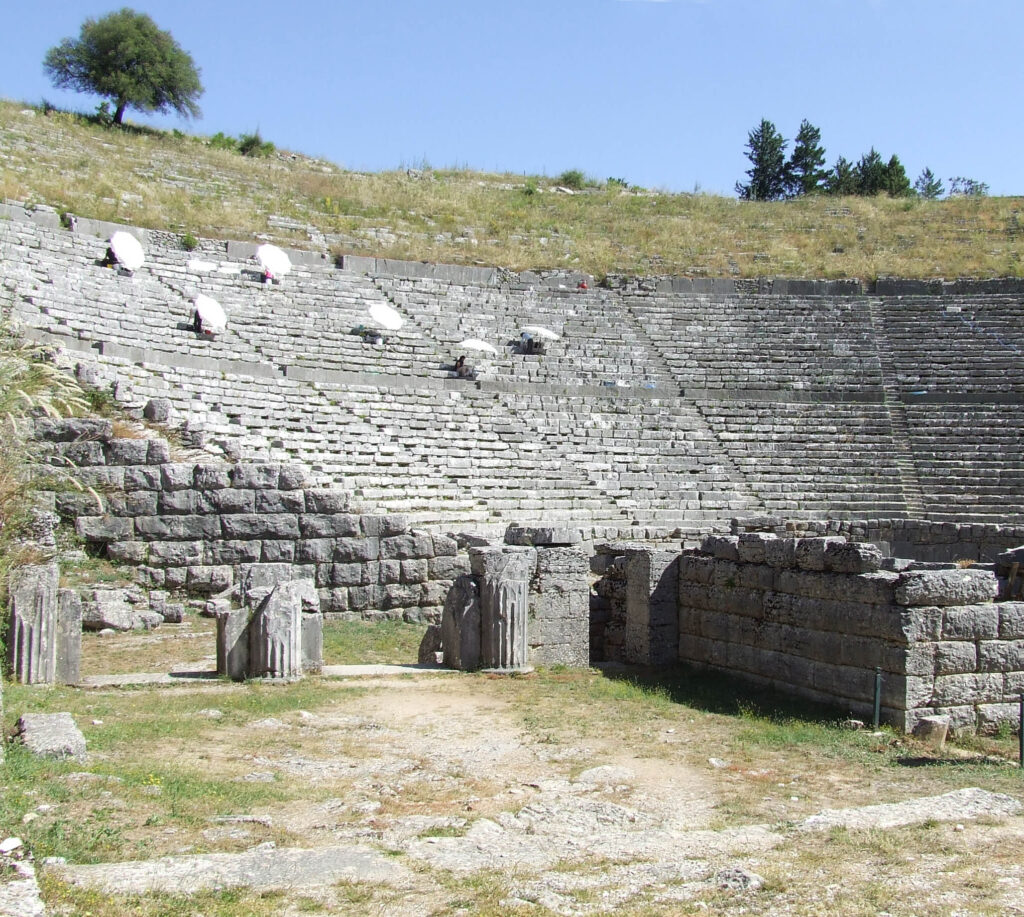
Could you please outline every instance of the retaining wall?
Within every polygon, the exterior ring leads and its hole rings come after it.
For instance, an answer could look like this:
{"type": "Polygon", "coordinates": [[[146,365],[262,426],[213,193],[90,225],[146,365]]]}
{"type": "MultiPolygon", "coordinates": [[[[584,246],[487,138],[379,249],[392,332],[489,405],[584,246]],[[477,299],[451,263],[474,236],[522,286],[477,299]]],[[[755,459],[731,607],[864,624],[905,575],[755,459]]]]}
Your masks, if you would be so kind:
{"type": "Polygon", "coordinates": [[[679,552],[673,559],[651,550],[646,563],[638,560],[644,549],[634,546],[606,546],[603,551],[604,581],[596,590],[605,596],[605,639],[601,645],[607,657],[635,663],[663,662],[666,648],[656,642],[672,632],[657,610],[663,607],[665,591],[677,587],[678,641],[674,658],[689,665],[719,671],[870,719],[873,710],[876,669],[882,672],[881,719],[908,731],[925,715],[948,714],[955,729],[991,731],[1003,722],[1017,723],[1019,694],[1024,688],[1024,602],[995,602],[999,585],[992,568],[946,565],[938,569],[906,562],[884,562],[879,548],[838,537],[779,538],[769,533],[746,533],[736,536],[709,536],[699,548],[679,552]],[[646,628],[647,649],[635,635],[646,628]]]}
{"type": "Polygon", "coordinates": [[[106,420],[37,421],[37,435],[55,468],[75,464],[77,480],[94,488],[98,495],[63,490],[53,493],[53,508],[65,519],[73,519],[77,534],[111,560],[133,566],[141,584],[200,595],[218,594],[238,582],[252,563],[291,563],[295,578],[315,580],[324,613],[368,617],[383,615],[415,620],[437,621],[451,581],[470,567],[455,538],[409,529],[404,516],[366,514],[353,509],[346,492],[308,486],[302,467],[272,464],[172,461],[169,444],[161,439],[118,438],[106,420]]]}

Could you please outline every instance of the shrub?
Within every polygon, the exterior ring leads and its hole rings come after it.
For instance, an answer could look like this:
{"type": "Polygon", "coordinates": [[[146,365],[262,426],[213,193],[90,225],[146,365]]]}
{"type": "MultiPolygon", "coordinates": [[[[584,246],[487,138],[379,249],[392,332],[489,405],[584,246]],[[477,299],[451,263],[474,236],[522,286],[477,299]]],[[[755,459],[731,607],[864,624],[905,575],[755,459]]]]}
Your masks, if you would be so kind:
{"type": "Polygon", "coordinates": [[[254,157],[266,157],[274,153],[275,149],[275,145],[271,142],[263,140],[258,130],[251,134],[243,134],[239,136],[237,149],[243,156],[254,157]]]}
{"type": "Polygon", "coordinates": [[[186,251],[190,252],[195,250],[198,246],[198,239],[190,232],[186,232],[182,237],[181,242],[182,248],[186,251]]]}
{"type": "Polygon", "coordinates": [[[575,169],[564,171],[556,180],[559,185],[566,187],[572,190],[582,190],[585,185],[585,175],[581,170],[575,169]]]}
{"type": "Polygon", "coordinates": [[[208,144],[212,149],[221,149],[233,151],[238,151],[238,141],[234,138],[224,134],[223,132],[218,132],[209,139],[208,144]]]}

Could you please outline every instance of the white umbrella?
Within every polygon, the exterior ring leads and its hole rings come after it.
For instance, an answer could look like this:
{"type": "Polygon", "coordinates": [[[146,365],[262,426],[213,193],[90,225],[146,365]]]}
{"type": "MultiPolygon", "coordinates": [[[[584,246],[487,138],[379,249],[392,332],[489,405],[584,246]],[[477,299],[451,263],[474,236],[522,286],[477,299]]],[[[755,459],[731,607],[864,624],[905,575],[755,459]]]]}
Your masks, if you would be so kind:
{"type": "Polygon", "coordinates": [[[490,353],[496,355],[498,352],[494,346],[487,342],[474,338],[463,340],[455,346],[459,349],[472,350],[490,353]]]}
{"type": "Polygon", "coordinates": [[[282,277],[290,271],[292,266],[289,258],[286,252],[276,246],[269,244],[264,244],[258,247],[255,257],[265,271],[269,271],[272,276],[276,278],[282,277]]]}
{"type": "Polygon", "coordinates": [[[110,246],[119,264],[129,271],[135,271],[144,263],[145,257],[143,249],[137,238],[125,231],[117,231],[112,234],[109,241],[110,246]]]}
{"type": "Polygon", "coordinates": [[[560,336],[552,330],[542,326],[537,326],[529,325],[523,327],[521,330],[536,337],[548,340],[558,340],[560,336]]]}
{"type": "Polygon", "coordinates": [[[222,306],[215,300],[203,294],[197,294],[194,300],[194,305],[202,323],[203,331],[211,334],[223,332],[226,328],[227,318],[222,306]]]}
{"type": "Polygon", "coordinates": [[[395,331],[400,329],[404,323],[403,319],[397,311],[385,303],[376,302],[369,308],[369,315],[372,320],[387,330],[395,331]]]}

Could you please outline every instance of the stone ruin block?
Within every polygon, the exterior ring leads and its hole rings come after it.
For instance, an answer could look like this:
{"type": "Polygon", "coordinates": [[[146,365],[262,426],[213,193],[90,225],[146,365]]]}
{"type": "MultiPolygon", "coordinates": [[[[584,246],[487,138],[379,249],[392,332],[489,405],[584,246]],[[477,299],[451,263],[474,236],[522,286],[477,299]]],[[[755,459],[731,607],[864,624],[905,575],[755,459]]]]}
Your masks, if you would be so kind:
{"type": "Polygon", "coordinates": [[[443,664],[450,668],[469,671],[479,668],[481,656],[480,643],[480,595],[476,580],[472,576],[464,575],[456,578],[446,598],[442,614],[441,627],[441,642],[443,650],[443,664]]]}
{"type": "Polygon", "coordinates": [[[293,678],[302,675],[302,625],[301,600],[292,583],[283,583],[276,586],[257,608],[249,622],[249,675],[254,677],[293,678]]]}
{"type": "Polygon", "coordinates": [[[81,653],[81,604],[73,592],[58,589],[59,569],[55,563],[19,567],[12,571],[9,582],[10,626],[8,636],[8,655],[12,676],[22,684],[74,683],[78,682],[81,653]]]}
{"type": "Polygon", "coordinates": [[[250,613],[247,608],[218,611],[216,616],[217,624],[217,673],[237,681],[246,679],[249,671],[249,645],[248,626],[250,613]]]}
{"type": "Polygon", "coordinates": [[[24,714],[19,718],[13,736],[35,755],[60,759],[65,758],[80,760],[84,758],[86,753],[86,744],[85,739],[69,712],[50,714],[24,714]]]}
{"type": "Polygon", "coordinates": [[[536,571],[531,584],[529,599],[528,640],[531,663],[585,666],[590,663],[590,601],[588,576],[589,562],[583,551],[575,547],[546,547],[537,551],[536,571]]]}
{"type": "Polygon", "coordinates": [[[965,568],[937,570],[911,570],[901,574],[895,590],[895,600],[897,604],[907,606],[954,606],[993,602],[997,596],[998,586],[995,574],[988,570],[965,568]]]}
{"type": "Polygon", "coordinates": [[[217,672],[236,680],[252,677],[291,678],[322,670],[323,665],[323,633],[319,594],[313,581],[308,579],[290,579],[294,569],[288,564],[253,565],[243,574],[241,590],[244,607],[219,611],[217,615],[217,672]]]}
{"type": "Polygon", "coordinates": [[[529,606],[529,585],[537,564],[537,549],[525,547],[502,546],[490,548],[475,548],[470,551],[471,568],[479,579],[481,620],[481,664],[485,668],[505,671],[527,669],[529,662],[527,631],[529,606]]]}
{"type": "Polygon", "coordinates": [[[60,589],[58,593],[56,636],[57,646],[57,657],[56,682],[63,684],[78,684],[80,677],[82,642],[82,619],[83,615],[81,598],[74,589],[60,589]]]}
{"type": "Polygon", "coordinates": [[[626,555],[627,595],[624,653],[626,662],[640,664],[669,664],[678,660],[679,552],[648,549],[629,550],[626,555]]]}

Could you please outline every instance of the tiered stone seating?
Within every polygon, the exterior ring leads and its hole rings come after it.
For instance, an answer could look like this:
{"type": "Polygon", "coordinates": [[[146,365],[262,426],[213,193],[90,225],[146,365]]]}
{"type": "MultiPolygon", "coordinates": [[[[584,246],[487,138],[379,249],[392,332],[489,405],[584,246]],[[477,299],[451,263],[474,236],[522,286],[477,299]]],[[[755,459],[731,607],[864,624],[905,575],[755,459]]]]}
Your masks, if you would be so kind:
{"type": "Polygon", "coordinates": [[[880,306],[884,323],[884,334],[897,383],[902,392],[1012,393],[1024,395],[1024,324],[1021,319],[1023,306],[1019,297],[991,294],[982,296],[901,297],[881,299],[880,306]]]}
{"type": "Polygon", "coordinates": [[[542,383],[571,386],[598,385],[655,389],[674,395],[676,388],[669,370],[652,351],[645,334],[619,302],[607,291],[543,290],[475,287],[435,280],[383,278],[376,282],[395,304],[422,326],[428,326],[441,348],[454,355],[459,341],[471,338],[483,339],[498,348],[498,356],[479,359],[493,377],[515,382],[542,383]],[[520,354],[518,346],[522,327],[532,325],[546,326],[561,337],[546,344],[543,356],[520,354]]]}
{"type": "Polygon", "coordinates": [[[728,454],[753,491],[761,497],[769,513],[789,518],[833,518],[900,517],[905,515],[905,501],[898,472],[892,462],[892,437],[888,414],[883,405],[859,404],[850,405],[803,403],[714,401],[701,403],[701,410],[728,454]]]}
{"type": "Polygon", "coordinates": [[[732,388],[778,391],[879,392],[882,385],[871,313],[862,299],[851,296],[837,299],[735,295],[682,295],[652,294],[627,295],[623,300],[671,370],[677,385],[688,390],[732,388]]]}
{"type": "Polygon", "coordinates": [[[205,253],[206,269],[190,263],[194,256],[156,244],[142,269],[130,277],[97,266],[106,242],[87,236],[0,219],[0,304],[39,338],[57,343],[130,408],[160,396],[172,401],[185,442],[237,457],[302,462],[322,481],[346,486],[368,509],[406,512],[414,524],[498,531],[510,522],[575,525],[606,536],[687,533],[724,527],[731,516],[768,513],[792,517],[900,517],[919,499],[929,518],[1017,518],[1024,485],[1021,426],[1010,403],[1024,392],[1024,337],[1017,304],[1011,297],[793,297],[535,289],[518,282],[487,286],[436,280],[364,276],[323,266],[297,264],[281,285],[260,284],[253,264],[205,253]],[[228,330],[214,338],[198,337],[187,326],[196,291],[218,298],[229,314],[228,330]],[[382,345],[366,344],[351,331],[369,323],[369,307],[386,301],[402,314],[406,323],[382,345]],[[468,357],[483,369],[480,384],[450,378],[459,340],[479,337],[499,347],[495,358],[468,357]],[[545,325],[560,335],[542,357],[520,354],[516,346],[523,325],[545,325]],[[975,398],[978,404],[925,403],[920,391],[975,398]]]}
{"type": "Polygon", "coordinates": [[[1024,420],[1019,405],[981,404],[976,403],[936,404],[908,404],[911,444],[926,503],[929,518],[970,522],[991,522],[1020,517],[1019,502],[1024,490],[1024,464],[1021,453],[1024,442],[1024,420]]]}

